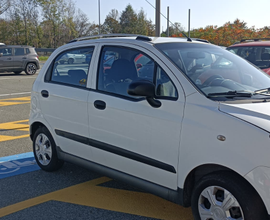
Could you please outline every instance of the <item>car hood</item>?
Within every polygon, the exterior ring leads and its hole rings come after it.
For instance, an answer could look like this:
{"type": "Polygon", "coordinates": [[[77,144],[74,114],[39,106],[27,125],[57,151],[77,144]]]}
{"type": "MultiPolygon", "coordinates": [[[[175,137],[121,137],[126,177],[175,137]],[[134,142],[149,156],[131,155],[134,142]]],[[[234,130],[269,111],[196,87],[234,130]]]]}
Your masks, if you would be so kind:
{"type": "Polygon", "coordinates": [[[263,129],[270,132],[270,102],[263,102],[261,103],[238,104],[225,104],[221,103],[219,107],[220,111],[231,115],[250,123],[263,129]]]}

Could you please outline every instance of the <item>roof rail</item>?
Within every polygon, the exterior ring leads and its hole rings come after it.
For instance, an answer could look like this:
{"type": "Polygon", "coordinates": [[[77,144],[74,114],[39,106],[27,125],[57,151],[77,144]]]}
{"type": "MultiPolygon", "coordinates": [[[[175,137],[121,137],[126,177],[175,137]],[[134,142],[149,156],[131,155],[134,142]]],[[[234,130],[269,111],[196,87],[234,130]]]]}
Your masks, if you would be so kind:
{"type": "Polygon", "coordinates": [[[137,37],[137,40],[146,40],[146,38],[148,38],[147,41],[149,41],[152,39],[150,38],[149,37],[137,34],[103,34],[99,35],[95,35],[83,37],[78,38],[74,39],[67,43],[71,43],[79,41],[94,39],[102,38],[117,37],[137,37]]]}
{"type": "Polygon", "coordinates": [[[209,41],[205,39],[195,38],[190,38],[193,40],[207,43],[211,43],[209,41]]]}

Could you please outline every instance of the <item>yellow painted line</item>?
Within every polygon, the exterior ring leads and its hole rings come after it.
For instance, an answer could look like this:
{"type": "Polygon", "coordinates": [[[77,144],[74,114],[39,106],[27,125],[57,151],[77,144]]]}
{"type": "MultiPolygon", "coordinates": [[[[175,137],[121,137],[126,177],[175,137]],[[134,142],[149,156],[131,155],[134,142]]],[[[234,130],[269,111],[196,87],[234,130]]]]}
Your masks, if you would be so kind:
{"type": "Polygon", "coordinates": [[[29,96],[25,97],[12,98],[6,99],[0,99],[0,106],[8,106],[22,104],[29,104],[31,100],[31,97],[29,96]]]}
{"type": "Polygon", "coordinates": [[[26,119],[28,120],[13,121],[13,122],[0,123],[0,129],[9,130],[24,130],[28,128],[29,128],[28,121],[30,120],[26,119]]]}
{"type": "Polygon", "coordinates": [[[63,202],[70,203],[114,211],[154,218],[176,220],[193,220],[192,214],[190,208],[185,208],[160,198],[151,194],[111,188],[99,186],[96,185],[112,180],[106,177],[102,177],[100,178],[83,183],[60,190],[34,198],[12,205],[0,209],[0,217],[2,217],[34,206],[46,202],[54,200],[63,202]]]}
{"type": "Polygon", "coordinates": [[[29,134],[26,135],[14,136],[12,136],[0,135],[0,142],[9,141],[13,140],[18,139],[29,137],[29,134]]]}
{"type": "MultiPolygon", "coordinates": [[[[0,123],[0,130],[13,130],[24,131],[28,132],[29,131],[28,118],[27,120],[23,120],[17,121],[12,122],[0,123]]],[[[29,137],[29,134],[24,134],[26,135],[12,136],[4,135],[0,135],[0,142],[13,140],[23,138],[29,137]]]]}

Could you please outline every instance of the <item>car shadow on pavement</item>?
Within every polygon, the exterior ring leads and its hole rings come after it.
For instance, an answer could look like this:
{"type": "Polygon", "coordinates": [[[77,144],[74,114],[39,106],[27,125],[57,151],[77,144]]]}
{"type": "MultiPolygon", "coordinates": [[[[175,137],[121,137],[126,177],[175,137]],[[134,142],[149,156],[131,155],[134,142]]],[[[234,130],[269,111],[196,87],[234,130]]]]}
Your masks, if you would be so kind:
{"type": "Polygon", "coordinates": [[[0,73],[0,77],[7,76],[28,76],[25,72],[19,73],[21,74],[17,74],[10,72],[6,72],[4,73],[0,73]]]}

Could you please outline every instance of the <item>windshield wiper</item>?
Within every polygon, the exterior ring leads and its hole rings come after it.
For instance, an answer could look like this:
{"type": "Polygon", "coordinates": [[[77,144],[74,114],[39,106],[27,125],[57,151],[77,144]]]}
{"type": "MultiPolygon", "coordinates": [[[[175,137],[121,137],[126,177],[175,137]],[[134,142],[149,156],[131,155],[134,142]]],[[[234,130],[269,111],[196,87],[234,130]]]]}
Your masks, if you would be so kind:
{"type": "Polygon", "coordinates": [[[229,97],[227,98],[234,97],[251,97],[253,94],[251,92],[237,91],[230,91],[226,92],[214,93],[210,93],[206,96],[210,98],[217,97],[229,97]]]}
{"type": "Polygon", "coordinates": [[[259,95],[257,94],[261,95],[270,96],[270,88],[264,88],[266,89],[255,90],[253,94],[255,95],[259,95]]]}

